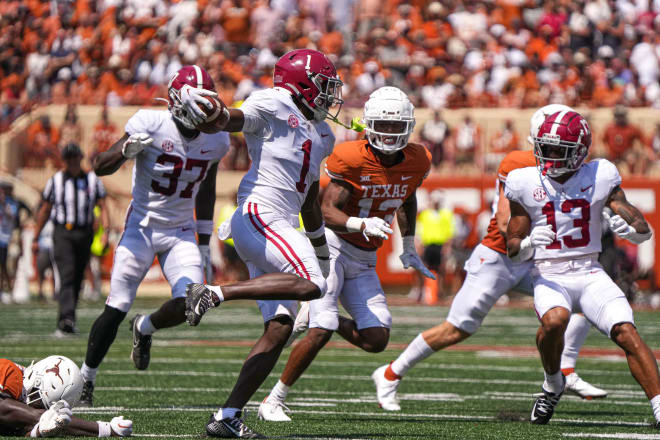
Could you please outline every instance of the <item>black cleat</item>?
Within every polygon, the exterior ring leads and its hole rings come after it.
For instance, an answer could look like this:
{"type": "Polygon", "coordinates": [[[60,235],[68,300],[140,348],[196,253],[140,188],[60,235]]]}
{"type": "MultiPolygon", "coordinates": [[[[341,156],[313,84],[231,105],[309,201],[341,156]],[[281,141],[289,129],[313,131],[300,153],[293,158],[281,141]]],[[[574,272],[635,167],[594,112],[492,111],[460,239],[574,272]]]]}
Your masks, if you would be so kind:
{"type": "Polygon", "coordinates": [[[137,314],[130,322],[133,338],[133,345],[130,357],[133,361],[135,366],[138,370],[145,370],[148,368],[150,360],[150,351],[152,340],[152,335],[144,335],[140,333],[137,326],[139,319],[144,315],[137,314]]]}
{"type": "Polygon", "coordinates": [[[656,421],[655,426],[654,424],[655,429],[656,429],[660,430],[660,421],[656,421]]]}
{"type": "Polygon", "coordinates": [[[215,419],[214,414],[212,414],[206,426],[207,435],[211,437],[228,438],[236,438],[259,439],[268,438],[251,430],[240,417],[241,413],[240,412],[234,417],[225,418],[219,421],[215,419]]]}
{"type": "Polygon", "coordinates": [[[91,381],[85,381],[83,387],[80,399],[76,406],[79,407],[93,407],[93,399],[94,383],[91,381]]]}
{"type": "Polygon", "coordinates": [[[212,307],[216,307],[216,302],[219,303],[219,299],[217,295],[203,284],[193,283],[187,285],[186,290],[186,320],[190,326],[197,326],[201,320],[202,316],[212,307]]]}
{"type": "MultiPolygon", "coordinates": [[[[563,391],[557,394],[551,393],[542,388],[542,393],[538,394],[531,413],[530,420],[532,424],[547,424],[553,416],[554,410],[558,403],[563,393],[563,391]]],[[[562,376],[564,380],[564,389],[566,383],[565,378],[562,376]]]]}

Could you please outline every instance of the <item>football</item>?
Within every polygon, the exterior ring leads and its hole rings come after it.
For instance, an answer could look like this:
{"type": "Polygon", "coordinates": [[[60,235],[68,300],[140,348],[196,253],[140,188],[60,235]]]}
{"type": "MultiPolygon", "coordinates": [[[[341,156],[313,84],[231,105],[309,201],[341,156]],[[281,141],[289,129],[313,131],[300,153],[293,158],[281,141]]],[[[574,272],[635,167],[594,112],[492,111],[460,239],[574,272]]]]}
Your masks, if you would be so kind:
{"type": "Polygon", "coordinates": [[[202,123],[196,126],[197,129],[205,133],[210,134],[216,133],[220,131],[225,127],[229,120],[229,111],[222,101],[216,97],[208,96],[203,97],[208,100],[211,105],[209,106],[199,104],[199,107],[203,110],[206,115],[206,120],[202,123]]]}

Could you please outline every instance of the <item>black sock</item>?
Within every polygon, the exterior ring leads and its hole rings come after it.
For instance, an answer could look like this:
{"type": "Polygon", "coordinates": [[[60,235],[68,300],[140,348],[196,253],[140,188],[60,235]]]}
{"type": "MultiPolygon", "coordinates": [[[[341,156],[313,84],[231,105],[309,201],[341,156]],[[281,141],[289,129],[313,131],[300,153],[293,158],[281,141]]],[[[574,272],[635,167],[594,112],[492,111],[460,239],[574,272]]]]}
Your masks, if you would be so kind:
{"type": "Polygon", "coordinates": [[[127,313],[106,305],[103,312],[94,323],[90,331],[88,342],[88,346],[85,360],[85,364],[91,368],[98,368],[109,349],[115,339],[119,326],[124,319],[127,313]]]}

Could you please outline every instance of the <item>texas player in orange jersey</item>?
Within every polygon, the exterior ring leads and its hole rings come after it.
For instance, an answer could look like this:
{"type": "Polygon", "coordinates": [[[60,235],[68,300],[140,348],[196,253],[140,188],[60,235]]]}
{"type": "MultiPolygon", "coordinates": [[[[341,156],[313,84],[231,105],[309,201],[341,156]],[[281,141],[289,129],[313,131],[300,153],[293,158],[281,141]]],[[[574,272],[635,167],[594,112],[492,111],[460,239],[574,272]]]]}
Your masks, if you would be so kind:
{"type": "Polygon", "coordinates": [[[376,251],[392,232],[390,226],[396,213],[404,244],[404,251],[401,257],[404,267],[413,267],[426,276],[434,278],[432,274],[422,263],[414,248],[414,236],[417,211],[416,190],[428,174],[430,167],[430,153],[422,146],[407,142],[414,128],[414,107],[402,91],[393,87],[384,87],[373,92],[365,105],[363,118],[366,124],[366,140],[343,143],[337,146],[326,162],[326,171],[331,180],[325,191],[321,207],[326,226],[326,235],[330,250],[330,274],[327,279],[328,290],[323,298],[302,304],[294,330],[308,327],[300,322],[309,320],[309,333],[293,349],[279,381],[259,408],[259,418],[270,421],[291,421],[284,411],[284,401],[289,388],[302,374],[335,331],[352,344],[369,352],[381,352],[388,345],[391,316],[376,271],[376,251]],[[353,319],[339,316],[338,305],[339,299],[353,319]]]}
{"type": "MultiPolygon", "coordinates": [[[[482,241],[473,251],[465,266],[467,274],[464,283],[454,298],[446,321],[419,334],[396,360],[375,370],[372,375],[376,388],[379,405],[386,410],[399,412],[400,406],[396,393],[402,378],[410,368],[437,351],[456,344],[466,339],[477,331],[486,315],[499,298],[512,289],[532,294],[533,290],[530,274],[533,264],[529,262],[515,263],[508,258],[504,236],[510,215],[509,203],[503,192],[507,174],[516,168],[536,167],[537,163],[532,151],[513,151],[504,158],[499,166],[496,187],[495,213],[490,222],[487,234],[482,241]]],[[[567,390],[587,399],[606,397],[607,392],[594,386],[583,380],[574,372],[575,359],[591,325],[583,316],[574,314],[567,330],[562,362],[572,363],[571,372],[567,367],[567,390]]],[[[557,105],[550,105],[537,110],[532,118],[530,131],[532,139],[547,116],[561,110],[557,105]]]]}
{"type": "Polygon", "coordinates": [[[83,384],[79,369],[74,362],[64,356],[50,356],[25,368],[7,359],[0,359],[0,436],[51,437],[61,435],[68,435],[94,437],[130,436],[132,432],[132,421],[118,417],[113,418],[111,422],[92,422],[73,417],[70,409],[78,400],[83,384]]]}

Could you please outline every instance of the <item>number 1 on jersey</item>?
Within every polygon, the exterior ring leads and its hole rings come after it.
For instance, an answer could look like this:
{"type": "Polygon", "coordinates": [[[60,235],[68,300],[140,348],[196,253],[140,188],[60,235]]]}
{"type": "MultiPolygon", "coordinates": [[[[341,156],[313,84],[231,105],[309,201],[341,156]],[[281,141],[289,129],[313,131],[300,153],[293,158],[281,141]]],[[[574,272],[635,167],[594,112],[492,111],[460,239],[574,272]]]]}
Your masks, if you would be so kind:
{"type": "Polygon", "coordinates": [[[309,171],[312,143],[310,139],[307,139],[302,145],[302,150],[304,154],[302,166],[301,170],[300,179],[296,184],[296,188],[299,193],[304,193],[306,189],[306,185],[305,180],[307,175],[309,171]]]}

